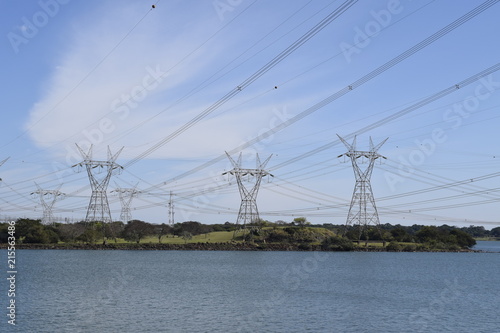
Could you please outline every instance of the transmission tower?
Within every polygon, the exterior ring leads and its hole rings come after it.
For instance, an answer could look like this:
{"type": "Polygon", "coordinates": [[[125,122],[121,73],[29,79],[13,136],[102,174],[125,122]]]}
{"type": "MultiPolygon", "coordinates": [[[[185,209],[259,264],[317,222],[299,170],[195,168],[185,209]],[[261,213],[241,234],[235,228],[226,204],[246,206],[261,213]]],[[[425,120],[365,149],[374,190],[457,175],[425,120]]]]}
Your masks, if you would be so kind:
{"type": "Polygon", "coordinates": [[[173,227],[175,223],[174,216],[174,210],[173,195],[171,190],[169,196],[168,211],[169,225],[173,227]]]}
{"type": "Polygon", "coordinates": [[[238,185],[241,198],[241,203],[236,224],[244,227],[249,224],[259,221],[259,215],[256,200],[261,181],[264,176],[268,176],[275,177],[264,169],[266,165],[272,156],[270,156],[261,164],[258,153],[256,156],[256,169],[245,169],[241,168],[241,162],[242,156],[241,152],[237,161],[235,161],[226,151],[226,154],[233,166],[232,170],[223,173],[223,175],[228,174],[233,175],[236,179],[238,185]],[[248,189],[243,182],[246,177],[251,186],[248,189]]]}
{"type": "Polygon", "coordinates": [[[43,214],[42,223],[48,225],[55,223],[54,217],[52,211],[54,204],[58,201],[63,200],[66,195],[58,190],[62,187],[62,183],[56,190],[44,190],[35,182],[36,188],[37,186],[37,191],[31,193],[32,196],[36,196],[43,208],[43,214]]]}
{"type": "Polygon", "coordinates": [[[135,197],[141,192],[137,190],[137,185],[132,188],[120,188],[119,186],[114,190],[110,192],[118,195],[122,207],[120,216],[120,220],[125,224],[129,222],[132,218],[130,206],[133,199],[135,197]]]}
{"type": "Polygon", "coordinates": [[[371,177],[375,161],[380,158],[387,158],[377,153],[378,149],[386,142],[388,138],[375,146],[370,136],[370,151],[360,151],[356,150],[356,135],[352,144],[347,143],[343,138],[337,135],[349,151],[338,156],[339,158],[343,156],[349,157],[351,161],[355,176],[356,182],[346,223],[346,227],[350,225],[355,224],[359,226],[359,238],[362,232],[369,224],[374,224],[380,232],[379,225],[379,218],[370,182],[371,177]],[[358,164],[369,164],[366,168],[362,169],[358,164]]]}
{"type": "Polygon", "coordinates": [[[121,172],[123,167],[115,162],[123,147],[115,154],[113,155],[108,147],[108,161],[98,161],[92,159],[92,144],[87,153],[86,153],[77,145],[78,148],[84,160],[72,167],[86,168],[90,183],[92,192],[85,220],[87,222],[99,221],[104,222],[110,222],[112,221],[107,194],[107,188],[112,174],[121,172]]]}

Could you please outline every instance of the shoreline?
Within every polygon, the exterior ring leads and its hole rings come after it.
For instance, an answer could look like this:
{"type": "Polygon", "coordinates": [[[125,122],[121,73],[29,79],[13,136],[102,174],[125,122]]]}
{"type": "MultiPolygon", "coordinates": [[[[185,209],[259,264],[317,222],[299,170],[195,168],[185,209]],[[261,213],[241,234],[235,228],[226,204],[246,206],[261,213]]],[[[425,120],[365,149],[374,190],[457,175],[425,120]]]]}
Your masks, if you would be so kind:
{"type": "MultiPolygon", "coordinates": [[[[453,250],[444,250],[440,249],[428,250],[400,251],[391,251],[381,247],[361,247],[350,250],[325,250],[319,245],[315,245],[305,248],[299,244],[277,244],[233,243],[192,243],[182,244],[142,243],[138,244],[130,243],[120,243],[118,244],[18,244],[16,245],[16,249],[46,250],[123,250],[168,251],[177,250],[200,251],[288,251],[307,252],[311,251],[334,252],[423,252],[436,253],[440,252],[469,253],[488,253],[485,251],[469,249],[453,250]]],[[[8,244],[0,244],[0,249],[7,249],[8,244]]]]}

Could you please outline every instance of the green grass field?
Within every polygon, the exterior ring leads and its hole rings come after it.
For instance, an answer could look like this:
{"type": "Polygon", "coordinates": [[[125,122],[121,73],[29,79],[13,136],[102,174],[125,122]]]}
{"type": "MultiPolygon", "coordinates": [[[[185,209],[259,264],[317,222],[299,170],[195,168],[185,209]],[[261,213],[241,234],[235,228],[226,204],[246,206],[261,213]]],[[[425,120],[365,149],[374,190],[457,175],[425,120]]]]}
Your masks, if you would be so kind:
{"type": "Polygon", "coordinates": [[[500,241],[500,238],[494,237],[476,237],[475,240],[478,241],[500,241]]]}
{"type": "MultiPolygon", "coordinates": [[[[233,232],[219,231],[221,232],[213,232],[206,234],[198,235],[194,236],[190,239],[188,239],[187,243],[205,243],[207,242],[211,243],[230,242],[233,236],[233,232]]],[[[169,237],[161,237],[161,244],[182,244],[186,243],[186,241],[181,237],[169,235],[169,237]]],[[[158,243],[158,237],[154,236],[149,236],[144,238],[140,242],[141,244],[146,243],[158,243]]],[[[121,238],[117,238],[116,243],[130,243],[121,238]]],[[[109,244],[115,243],[114,239],[107,239],[109,244]]]]}

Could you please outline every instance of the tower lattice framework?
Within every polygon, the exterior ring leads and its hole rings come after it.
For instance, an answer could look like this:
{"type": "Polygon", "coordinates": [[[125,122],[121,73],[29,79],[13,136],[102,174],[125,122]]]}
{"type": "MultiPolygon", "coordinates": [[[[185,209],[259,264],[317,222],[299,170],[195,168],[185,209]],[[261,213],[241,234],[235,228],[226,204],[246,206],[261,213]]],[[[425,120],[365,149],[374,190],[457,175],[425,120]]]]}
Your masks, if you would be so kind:
{"type": "Polygon", "coordinates": [[[349,151],[337,157],[345,156],[350,158],[356,180],[355,186],[346,223],[346,226],[353,225],[358,225],[360,229],[360,237],[364,228],[371,224],[375,225],[380,232],[379,227],[380,223],[377,209],[370,181],[375,161],[380,158],[387,158],[377,153],[380,148],[387,140],[387,138],[377,145],[374,145],[370,136],[370,151],[362,151],[356,150],[356,135],[354,138],[352,144],[347,143],[342,137],[338,136],[349,151]],[[365,163],[367,167],[363,169],[359,165],[365,163]]]}
{"type": "Polygon", "coordinates": [[[107,196],[107,188],[112,174],[119,173],[124,168],[115,162],[123,147],[115,154],[113,155],[108,146],[108,157],[107,161],[92,160],[92,150],[93,146],[91,145],[88,152],[84,152],[77,144],[77,147],[81,154],[84,160],[72,167],[86,168],[91,187],[92,192],[86,215],[85,221],[88,222],[100,221],[105,223],[113,221],[112,219],[107,196]]]}
{"type": "Polygon", "coordinates": [[[168,221],[169,225],[173,227],[175,223],[174,215],[175,213],[174,208],[173,194],[171,190],[169,194],[168,211],[168,221]]]}
{"type": "Polygon", "coordinates": [[[53,214],[53,208],[56,202],[65,198],[65,194],[59,191],[62,185],[60,185],[57,189],[53,190],[44,190],[35,182],[36,188],[37,186],[37,191],[31,193],[32,196],[36,196],[43,208],[43,212],[42,223],[48,225],[53,224],[55,221],[53,214]]]}
{"type": "Polygon", "coordinates": [[[138,196],[142,192],[137,189],[137,185],[132,188],[120,188],[119,186],[114,190],[110,193],[116,194],[119,198],[121,205],[121,209],[120,220],[125,224],[132,220],[131,208],[130,208],[133,198],[138,196]]]}
{"type": "Polygon", "coordinates": [[[272,156],[271,154],[262,164],[258,154],[256,154],[256,169],[245,169],[241,167],[242,154],[240,153],[238,160],[236,162],[226,151],[226,154],[233,165],[233,169],[222,174],[229,174],[235,177],[237,182],[241,198],[241,203],[237,219],[236,224],[245,228],[247,224],[251,224],[259,221],[260,219],[256,201],[260,185],[263,177],[268,175],[272,177],[274,176],[264,169],[272,156]],[[245,186],[244,182],[245,176],[251,185],[249,187],[245,186]],[[253,182],[249,181],[253,178],[253,182]]]}

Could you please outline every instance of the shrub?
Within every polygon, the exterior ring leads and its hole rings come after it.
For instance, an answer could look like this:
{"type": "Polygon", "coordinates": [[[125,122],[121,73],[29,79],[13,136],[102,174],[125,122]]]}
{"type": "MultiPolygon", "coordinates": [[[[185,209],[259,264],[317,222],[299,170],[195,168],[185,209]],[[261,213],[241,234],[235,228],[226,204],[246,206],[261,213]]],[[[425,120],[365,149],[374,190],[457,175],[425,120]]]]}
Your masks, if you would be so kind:
{"type": "Polygon", "coordinates": [[[300,243],[298,246],[299,251],[300,250],[309,251],[312,249],[312,245],[309,243],[300,243]]]}
{"type": "Polygon", "coordinates": [[[404,252],[414,252],[418,249],[417,248],[416,246],[412,244],[407,244],[409,245],[404,246],[403,249],[404,252]]]}
{"type": "Polygon", "coordinates": [[[392,241],[386,246],[386,250],[389,251],[396,252],[400,252],[402,250],[402,246],[397,242],[396,241],[392,241]]]}
{"type": "Polygon", "coordinates": [[[281,242],[288,241],[290,237],[290,236],[288,233],[281,229],[275,229],[277,230],[272,230],[268,232],[267,237],[267,241],[272,242],[281,242]]]}
{"type": "Polygon", "coordinates": [[[321,248],[324,250],[339,251],[350,251],[354,249],[355,247],[352,241],[348,239],[341,237],[335,236],[331,236],[324,239],[321,244],[321,248]]]}
{"type": "Polygon", "coordinates": [[[25,237],[23,241],[25,243],[36,243],[41,244],[58,243],[59,239],[58,235],[53,230],[45,228],[41,225],[31,228],[27,235],[25,237]]]}

